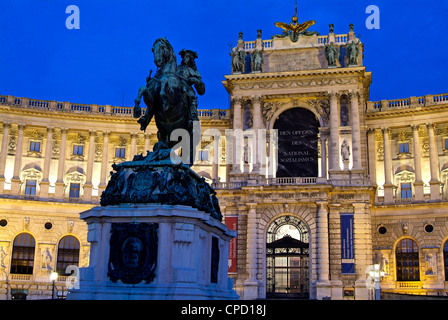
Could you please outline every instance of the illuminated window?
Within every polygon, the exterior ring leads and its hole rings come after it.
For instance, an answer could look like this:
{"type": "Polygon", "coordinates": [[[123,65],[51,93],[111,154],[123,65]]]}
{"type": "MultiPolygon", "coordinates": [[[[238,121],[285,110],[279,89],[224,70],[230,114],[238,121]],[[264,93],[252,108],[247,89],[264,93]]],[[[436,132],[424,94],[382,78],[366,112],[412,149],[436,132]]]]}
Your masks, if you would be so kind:
{"type": "Polygon", "coordinates": [[[36,185],[37,181],[35,180],[26,180],[25,194],[28,195],[35,195],[36,193],[36,185]]]}
{"type": "Polygon", "coordinates": [[[115,149],[115,157],[120,158],[125,158],[125,149],[124,147],[120,147],[115,149]]]}
{"type": "Polygon", "coordinates": [[[397,281],[420,281],[419,258],[419,251],[417,243],[411,239],[407,238],[400,241],[397,246],[396,251],[396,263],[397,277],[397,281]]]}
{"type": "Polygon", "coordinates": [[[79,198],[80,192],[80,184],[78,183],[70,183],[69,196],[71,198],[79,198]]]}
{"type": "Polygon", "coordinates": [[[33,274],[34,260],[35,246],[35,242],[34,237],[27,233],[22,233],[15,237],[13,244],[13,248],[11,262],[11,267],[10,274],[33,274]]]}
{"type": "Polygon", "coordinates": [[[401,183],[401,198],[412,198],[412,192],[411,183],[401,183]]]}
{"type": "Polygon", "coordinates": [[[57,259],[56,271],[59,275],[68,276],[72,274],[72,272],[66,273],[67,267],[71,265],[78,266],[79,260],[80,244],[78,240],[73,236],[65,236],[59,241],[57,259]]]}
{"type": "Polygon", "coordinates": [[[409,153],[409,143],[400,143],[399,146],[399,153],[409,153]]]}
{"type": "Polygon", "coordinates": [[[73,148],[73,155],[83,155],[83,145],[74,145],[73,148]]]}
{"type": "Polygon", "coordinates": [[[208,151],[200,150],[198,153],[198,160],[201,161],[208,161],[208,151]]]}
{"type": "Polygon", "coordinates": [[[36,152],[40,152],[40,149],[41,143],[36,141],[30,141],[30,146],[29,150],[32,151],[36,152]]]}

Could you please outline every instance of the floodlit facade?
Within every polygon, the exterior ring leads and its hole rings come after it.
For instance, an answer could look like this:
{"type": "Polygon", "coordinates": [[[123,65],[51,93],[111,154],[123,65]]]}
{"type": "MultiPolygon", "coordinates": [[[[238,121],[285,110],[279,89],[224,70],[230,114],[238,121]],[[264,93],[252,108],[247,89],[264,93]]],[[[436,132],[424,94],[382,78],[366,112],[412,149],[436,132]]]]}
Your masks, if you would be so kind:
{"type": "MultiPolygon", "coordinates": [[[[338,299],[373,299],[375,294],[372,271],[377,270],[382,292],[434,295],[447,295],[448,255],[448,94],[430,95],[390,101],[369,102],[369,89],[373,76],[362,63],[363,46],[350,25],[347,34],[335,34],[332,26],[328,35],[309,33],[294,37],[285,33],[263,41],[260,30],[255,41],[245,41],[241,33],[237,46],[232,51],[232,73],[224,76],[223,84],[230,95],[231,109],[199,110],[202,135],[193,169],[215,187],[226,224],[237,231],[237,238],[230,243],[229,270],[236,290],[242,299],[273,298],[338,299]]],[[[132,160],[133,156],[151,150],[158,138],[154,122],[142,133],[132,114],[132,108],[38,100],[4,95],[0,97],[1,126],[0,173],[0,299],[44,299],[64,295],[75,279],[76,268],[89,265],[88,227],[78,214],[98,205],[101,193],[106,188],[112,163],[132,160]],[[59,275],[53,283],[49,276],[56,271],[59,275]]]]}

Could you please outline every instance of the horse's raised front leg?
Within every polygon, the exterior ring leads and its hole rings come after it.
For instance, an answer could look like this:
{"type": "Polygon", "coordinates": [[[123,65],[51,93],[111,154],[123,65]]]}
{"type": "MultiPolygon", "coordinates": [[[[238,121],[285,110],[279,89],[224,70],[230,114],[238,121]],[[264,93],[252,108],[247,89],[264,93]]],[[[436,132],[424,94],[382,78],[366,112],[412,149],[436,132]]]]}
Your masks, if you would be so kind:
{"type": "Polygon", "coordinates": [[[138,94],[134,102],[133,117],[136,118],[140,118],[141,114],[141,108],[140,106],[141,98],[143,94],[146,89],[146,86],[144,86],[139,88],[138,94]]]}

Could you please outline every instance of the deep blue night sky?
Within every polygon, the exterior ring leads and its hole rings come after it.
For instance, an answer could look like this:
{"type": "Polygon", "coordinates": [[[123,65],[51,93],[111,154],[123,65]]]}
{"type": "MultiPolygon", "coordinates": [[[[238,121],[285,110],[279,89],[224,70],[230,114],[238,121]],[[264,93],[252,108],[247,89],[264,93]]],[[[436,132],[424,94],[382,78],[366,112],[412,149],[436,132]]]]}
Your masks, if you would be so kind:
{"type": "MultiPolygon", "coordinates": [[[[294,12],[294,0],[225,0],[156,1],[148,0],[111,0],[105,1],[85,0],[0,0],[0,94],[39,99],[103,105],[132,106],[139,86],[143,85],[150,69],[155,70],[151,49],[155,39],[166,36],[177,52],[184,48],[198,51],[197,65],[207,88],[206,95],[199,97],[199,108],[229,108],[228,96],[221,82],[230,71],[229,43],[236,45],[239,31],[243,31],[245,41],[255,40],[258,28],[263,30],[263,40],[282,32],[273,24],[278,21],[289,23],[294,12]],[[66,7],[70,5],[77,5],[80,11],[80,30],[68,30],[65,24],[67,18],[66,7]]],[[[448,92],[448,39],[446,27],[448,5],[447,1],[333,0],[298,0],[299,22],[314,19],[316,23],[310,30],[317,31],[324,35],[328,35],[328,25],[333,22],[336,34],[347,33],[349,24],[354,23],[356,33],[365,45],[364,66],[374,74],[369,100],[394,99],[448,92]],[[380,30],[368,30],[365,23],[369,15],[365,13],[368,4],[380,7],[380,30]]]]}

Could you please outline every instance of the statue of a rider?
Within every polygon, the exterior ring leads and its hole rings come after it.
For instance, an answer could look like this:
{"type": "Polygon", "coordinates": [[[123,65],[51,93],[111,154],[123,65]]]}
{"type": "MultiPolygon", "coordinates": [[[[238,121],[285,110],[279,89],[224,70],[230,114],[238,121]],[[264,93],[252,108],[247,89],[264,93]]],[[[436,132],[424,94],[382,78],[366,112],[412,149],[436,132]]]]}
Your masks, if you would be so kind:
{"type": "Polygon", "coordinates": [[[177,64],[173,49],[168,41],[164,38],[160,38],[155,41],[152,51],[154,55],[154,62],[157,67],[157,71],[153,78],[151,78],[151,72],[147,80],[146,86],[140,88],[137,98],[135,99],[134,114],[134,118],[139,118],[138,122],[141,126],[140,130],[145,130],[154,116],[158,132],[158,140],[163,143],[166,148],[172,148],[178,141],[170,141],[170,136],[173,131],[177,129],[186,129],[190,135],[190,147],[191,161],[193,161],[194,152],[193,147],[193,130],[200,130],[199,126],[193,126],[195,120],[199,125],[199,120],[197,108],[197,98],[194,88],[200,96],[205,93],[205,86],[195,64],[195,60],[198,56],[196,52],[184,49],[179,53],[182,58],[180,65],[177,64]],[[147,108],[146,112],[142,117],[140,105],[142,95],[147,108]]]}

